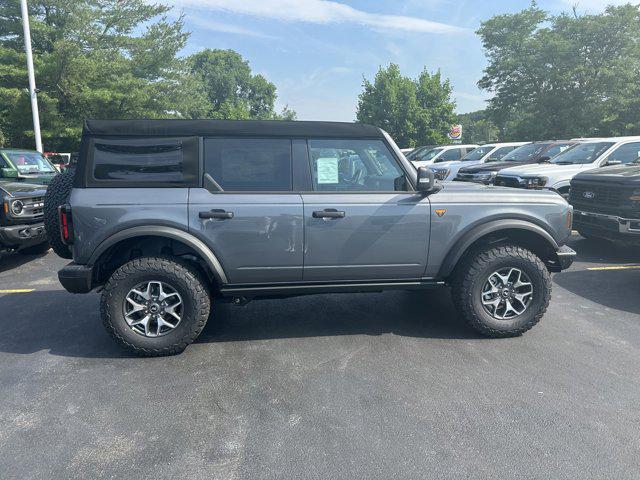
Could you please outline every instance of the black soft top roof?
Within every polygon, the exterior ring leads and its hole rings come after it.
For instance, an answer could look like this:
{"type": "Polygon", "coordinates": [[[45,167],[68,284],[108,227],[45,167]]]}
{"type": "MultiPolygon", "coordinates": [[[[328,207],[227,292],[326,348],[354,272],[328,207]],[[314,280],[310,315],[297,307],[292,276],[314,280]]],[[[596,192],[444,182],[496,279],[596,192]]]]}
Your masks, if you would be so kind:
{"type": "Polygon", "coordinates": [[[383,138],[382,130],[370,125],[344,122],[251,120],[195,120],[173,119],[119,120],[95,120],[87,119],[84,123],[83,135],[88,136],[254,136],[311,137],[344,138],[364,137],[369,138],[383,138]]]}

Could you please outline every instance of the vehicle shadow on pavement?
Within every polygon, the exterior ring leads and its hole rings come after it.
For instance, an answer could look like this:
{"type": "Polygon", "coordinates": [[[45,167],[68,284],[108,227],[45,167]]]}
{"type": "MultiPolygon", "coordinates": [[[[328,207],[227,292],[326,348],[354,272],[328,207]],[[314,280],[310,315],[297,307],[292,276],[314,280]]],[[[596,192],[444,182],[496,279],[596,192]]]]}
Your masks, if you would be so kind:
{"type": "Polygon", "coordinates": [[[577,253],[579,262],[593,263],[605,265],[627,264],[640,263],[640,246],[623,245],[603,240],[594,239],[592,240],[584,239],[576,235],[570,245],[577,253]]]}
{"type": "Polygon", "coordinates": [[[453,339],[471,339],[484,338],[477,334],[460,319],[451,303],[449,290],[440,290],[415,292],[391,291],[382,293],[318,295],[276,300],[263,300],[252,302],[242,307],[226,304],[216,305],[208,324],[198,342],[217,342],[259,340],[301,337],[354,335],[375,335],[390,334],[413,337],[453,339]]]}
{"type": "MultiPolygon", "coordinates": [[[[451,305],[448,290],[422,292],[388,292],[377,294],[320,295],[285,299],[256,301],[242,307],[225,304],[216,304],[206,327],[197,342],[202,343],[322,336],[395,334],[405,336],[431,338],[464,339],[482,338],[462,322],[451,305]]],[[[99,315],[99,296],[95,294],[75,296],[60,290],[0,296],[0,324],[3,334],[0,338],[0,352],[26,354],[47,351],[53,355],[90,358],[130,358],[136,356],[119,347],[104,330],[99,315]]]]}
{"type": "Polygon", "coordinates": [[[624,311],[640,315],[640,303],[637,298],[640,291],[640,270],[620,270],[598,271],[579,270],[575,271],[570,270],[554,275],[554,283],[574,294],[601,305],[612,309],[624,311]]]}
{"type": "Polygon", "coordinates": [[[12,253],[8,254],[4,254],[0,256],[0,273],[14,269],[40,258],[45,257],[48,253],[44,253],[35,255],[25,255],[17,253],[12,253]]]}

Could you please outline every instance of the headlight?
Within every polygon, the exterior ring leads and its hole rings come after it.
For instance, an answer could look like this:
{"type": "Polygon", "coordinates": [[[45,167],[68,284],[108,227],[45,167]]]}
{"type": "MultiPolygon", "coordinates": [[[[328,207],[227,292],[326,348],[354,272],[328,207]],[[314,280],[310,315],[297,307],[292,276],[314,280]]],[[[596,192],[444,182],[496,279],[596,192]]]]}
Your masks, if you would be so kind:
{"type": "Polygon", "coordinates": [[[439,180],[443,180],[448,177],[449,173],[450,173],[450,169],[433,169],[434,173],[435,179],[439,180]]]}
{"type": "Polygon", "coordinates": [[[525,188],[532,189],[540,188],[546,185],[548,179],[544,177],[527,177],[522,179],[523,184],[525,188]]]}
{"type": "Polygon", "coordinates": [[[13,215],[18,216],[22,214],[24,209],[24,203],[20,200],[14,200],[11,204],[11,211],[13,215]]]}

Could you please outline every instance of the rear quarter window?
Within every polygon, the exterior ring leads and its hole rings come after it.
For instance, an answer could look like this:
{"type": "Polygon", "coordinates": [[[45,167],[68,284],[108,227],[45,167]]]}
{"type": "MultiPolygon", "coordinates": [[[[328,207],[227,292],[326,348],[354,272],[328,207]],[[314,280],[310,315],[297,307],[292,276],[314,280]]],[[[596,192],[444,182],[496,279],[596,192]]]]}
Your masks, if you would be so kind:
{"type": "Polygon", "coordinates": [[[149,187],[162,186],[192,186],[196,180],[197,162],[197,138],[162,138],[110,139],[98,138],[92,139],[90,147],[91,169],[90,184],[98,185],[145,186],[149,187]]]}

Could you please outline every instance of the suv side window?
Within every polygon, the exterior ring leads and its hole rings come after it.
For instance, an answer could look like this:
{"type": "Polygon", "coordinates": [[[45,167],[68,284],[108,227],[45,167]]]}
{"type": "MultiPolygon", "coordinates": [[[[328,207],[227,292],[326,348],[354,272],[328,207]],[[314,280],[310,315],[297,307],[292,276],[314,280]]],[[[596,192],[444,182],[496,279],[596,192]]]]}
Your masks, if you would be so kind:
{"type": "Polygon", "coordinates": [[[615,150],[608,156],[607,161],[618,161],[624,164],[629,163],[634,161],[640,157],[640,142],[635,142],[622,145],[615,150]]]}
{"type": "Polygon", "coordinates": [[[121,184],[130,184],[134,186],[183,185],[192,184],[195,179],[195,169],[197,154],[197,141],[192,138],[143,138],[109,139],[94,138],[91,144],[91,153],[92,177],[91,182],[106,185],[117,182],[121,184]]]}
{"type": "Polygon", "coordinates": [[[313,189],[317,191],[408,191],[405,174],[385,144],[380,140],[309,140],[309,154],[311,165],[313,189]]]}
{"type": "Polygon", "coordinates": [[[210,175],[221,186],[224,191],[292,191],[292,142],[288,139],[223,138],[204,139],[204,171],[210,175]]]}
{"type": "Polygon", "coordinates": [[[463,156],[462,151],[462,149],[458,148],[455,148],[447,150],[438,158],[437,162],[442,162],[459,160],[463,156]]]}

